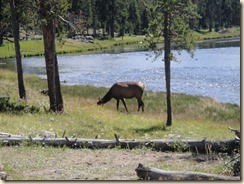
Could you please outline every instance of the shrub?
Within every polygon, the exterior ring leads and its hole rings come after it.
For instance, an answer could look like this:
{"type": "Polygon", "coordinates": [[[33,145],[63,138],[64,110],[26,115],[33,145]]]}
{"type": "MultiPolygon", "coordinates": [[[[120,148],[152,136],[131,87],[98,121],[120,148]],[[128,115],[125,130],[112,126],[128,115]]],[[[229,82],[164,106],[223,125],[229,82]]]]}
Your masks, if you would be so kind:
{"type": "Polygon", "coordinates": [[[10,97],[7,97],[3,96],[5,97],[0,97],[0,112],[12,112],[17,114],[20,113],[35,113],[40,111],[40,109],[39,108],[32,105],[31,106],[27,106],[27,105],[20,102],[14,102],[10,100],[10,97]]]}

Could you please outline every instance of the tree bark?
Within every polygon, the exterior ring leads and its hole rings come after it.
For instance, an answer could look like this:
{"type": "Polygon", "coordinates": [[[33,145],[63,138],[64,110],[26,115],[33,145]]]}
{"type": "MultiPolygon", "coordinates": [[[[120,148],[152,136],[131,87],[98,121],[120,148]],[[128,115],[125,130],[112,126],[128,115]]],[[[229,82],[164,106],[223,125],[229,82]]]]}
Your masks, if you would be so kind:
{"type": "Polygon", "coordinates": [[[167,110],[167,120],[166,124],[167,126],[171,126],[172,124],[172,120],[171,103],[171,73],[170,69],[171,55],[171,45],[170,41],[169,16],[169,12],[165,11],[167,12],[164,12],[164,43],[165,49],[164,56],[165,68],[166,86],[166,92],[167,110]]]}
{"type": "Polygon", "coordinates": [[[208,8],[209,22],[209,32],[212,32],[213,24],[213,20],[214,22],[213,18],[214,20],[213,15],[213,5],[214,1],[210,0],[208,1],[209,7],[208,8]]]}
{"type": "Polygon", "coordinates": [[[0,31],[0,46],[4,45],[3,44],[3,33],[2,35],[0,31]]]}
{"type": "Polygon", "coordinates": [[[111,11],[110,26],[110,34],[113,39],[114,37],[114,29],[115,15],[115,0],[111,0],[111,11]]]}
{"type": "Polygon", "coordinates": [[[16,58],[17,70],[18,85],[19,93],[19,97],[22,99],[26,99],[26,93],[24,85],[23,75],[22,64],[21,54],[20,50],[20,46],[19,39],[20,41],[19,32],[19,25],[17,19],[15,3],[15,0],[9,0],[9,2],[11,10],[12,23],[14,39],[15,47],[16,58]]]}
{"type": "Polygon", "coordinates": [[[43,23],[42,27],[43,29],[44,50],[46,66],[47,75],[48,87],[50,106],[50,111],[57,112],[62,112],[63,110],[63,101],[60,87],[60,83],[58,67],[55,44],[55,34],[54,17],[53,13],[51,10],[51,5],[49,1],[41,0],[40,2],[41,16],[43,23]]]}
{"type": "Polygon", "coordinates": [[[224,176],[219,175],[211,174],[196,172],[186,172],[172,171],[168,171],[160,170],[155,168],[145,167],[141,164],[139,164],[137,168],[135,170],[139,178],[145,180],[171,180],[169,181],[176,180],[182,180],[180,181],[189,180],[206,180],[204,181],[213,180],[229,180],[233,181],[238,180],[240,181],[240,177],[224,176]]]}

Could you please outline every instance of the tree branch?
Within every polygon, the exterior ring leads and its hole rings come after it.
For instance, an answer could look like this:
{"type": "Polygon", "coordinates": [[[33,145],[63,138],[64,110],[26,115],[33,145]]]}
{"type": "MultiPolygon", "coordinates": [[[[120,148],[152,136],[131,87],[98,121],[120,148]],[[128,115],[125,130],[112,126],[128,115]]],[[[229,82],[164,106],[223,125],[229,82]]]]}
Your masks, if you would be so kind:
{"type": "MultiPolygon", "coordinates": [[[[58,15],[57,15],[62,21],[66,23],[76,31],[76,29],[71,22],[63,18],[62,16],[58,15]]],[[[52,11],[51,11],[51,13],[56,13],[52,11]]]]}

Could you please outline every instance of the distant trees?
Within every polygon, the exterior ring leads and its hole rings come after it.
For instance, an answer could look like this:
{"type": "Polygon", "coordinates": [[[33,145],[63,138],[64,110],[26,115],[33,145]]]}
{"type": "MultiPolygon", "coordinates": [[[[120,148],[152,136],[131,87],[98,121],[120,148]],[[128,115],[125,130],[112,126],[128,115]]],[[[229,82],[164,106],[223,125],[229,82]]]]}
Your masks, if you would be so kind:
{"type": "Polygon", "coordinates": [[[86,23],[86,30],[92,29],[93,30],[92,34],[96,36],[98,34],[98,30],[101,29],[102,33],[100,34],[103,36],[108,35],[114,37],[115,35],[124,36],[124,34],[132,34],[137,35],[145,33],[145,30],[148,26],[149,19],[148,12],[143,5],[142,0],[82,0],[70,0],[72,5],[70,12],[79,12],[82,16],[86,23]],[[72,6],[75,4],[76,6],[72,6]]]}
{"type": "Polygon", "coordinates": [[[198,23],[194,25],[198,30],[203,29],[209,29],[210,32],[215,31],[219,31],[220,29],[229,28],[233,26],[240,26],[240,1],[238,0],[194,0],[194,2],[197,6],[197,10],[198,14],[202,17],[198,18],[198,23]]]}
{"type": "MultiPolygon", "coordinates": [[[[148,24],[151,18],[148,9],[142,4],[152,4],[158,1],[152,0],[102,0],[69,0],[73,3],[75,2],[80,5],[72,9],[81,9],[80,13],[83,14],[84,18],[87,23],[87,28],[94,29],[94,24],[97,30],[101,28],[104,36],[106,31],[112,38],[115,32],[122,36],[125,34],[135,34],[133,35],[145,34],[148,27],[148,24]]],[[[201,17],[189,20],[190,27],[195,30],[206,29],[210,31],[217,31],[221,29],[228,28],[234,26],[240,26],[240,1],[238,0],[191,0],[196,6],[195,10],[201,17]]],[[[97,31],[93,31],[93,34],[98,33],[97,31]]]]}
{"type": "MultiPolygon", "coordinates": [[[[148,9],[144,5],[144,3],[149,4],[153,4],[157,0],[61,0],[69,6],[64,13],[68,21],[69,21],[74,25],[78,25],[77,29],[82,34],[87,34],[100,35],[104,36],[108,35],[112,37],[117,36],[122,36],[126,34],[131,34],[135,35],[146,34],[149,22],[152,18],[148,9]]],[[[218,31],[225,28],[229,28],[233,26],[240,26],[240,0],[191,0],[196,6],[195,10],[201,17],[189,20],[190,28],[199,31],[202,29],[207,29],[210,31],[218,31]]],[[[37,21],[38,8],[29,8],[32,4],[36,4],[39,0],[36,1],[24,0],[18,3],[26,6],[19,6],[17,10],[21,18],[19,23],[23,31],[24,28],[26,35],[26,39],[28,36],[28,32],[38,26],[40,26],[37,21]]],[[[9,35],[9,8],[3,0],[0,0],[0,45],[2,44],[4,36],[9,35]]],[[[62,27],[63,31],[73,32],[74,30],[67,26],[62,27]]]]}
{"type": "Polygon", "coordinates": [[[4,5],[3,0],[0,0],[0,46],[4,45],[3,44],[3,38],[5,26],[4,19],[4,15],[3,11],[4,9],[4,5]]]}
{"type": "Polygon", "coordinates": [[[11,15],[9,3],[4,3],[4,0],[0,0],[0,46],[4,45],[3,44],[4,36],[10,35],[8,34],[10,33],[12,29],[10,28],[11,26],[11,15]]]}

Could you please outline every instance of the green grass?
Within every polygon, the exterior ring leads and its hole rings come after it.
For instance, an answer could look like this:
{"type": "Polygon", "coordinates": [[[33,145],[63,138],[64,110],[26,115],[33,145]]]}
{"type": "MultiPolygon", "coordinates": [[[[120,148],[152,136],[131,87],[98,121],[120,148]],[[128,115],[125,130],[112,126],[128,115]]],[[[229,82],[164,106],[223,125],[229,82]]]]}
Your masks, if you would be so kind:
{"type": "Polygon", "coordinates": [[[232,28],[228,28],[226,33],[222,34],[214,31],[213,32],[209,32],[209,30],[202,30],[199,32],[195,32],[195,33],[199,38],[201,40],[213,39],[222,38],[236,37],[240,36],[240,27],[234,27],[232,28]]]}
{"type": "MultiPolygon", "coordinates": [[[[127,106],[129,110],[129,114],[127,114],[121,102],[119,112],[116,109],[116,101],[112,100],[103,106],[96,106],[99,97],[103,97],[108,89],[89,86],[62,86],[62,90],[64,101],[64,113],[60,114],[49,113],[45,114],[44,107],[49,108],[49,98],[39,93],[40,89],[47,89],[45,80],[42,80],[35,76],[24,75],[27,94],[27,105],[40,108],[40,112],[36,113],[25,113],[17,114],[13,112],[5,112],[0,113],[1,131],[16,134],[21,134],[34,136],[43,134],[43,130],[55,132],[60,138],[65,130],[68,137],[74,134],[78,137],[85,138],[93,138],[98,135],[99,138],[110,139],[114,139],[114,133],[125,139],[161,139],[165,138],[186,139],[201,139],[205,137],[210,140],[219,140],[234,139],[234,134],[228,130],[229,126],[240,130],[240,107],[236,105],[219,103],[210,98],[186,95],[182,94],[172,94],[173,123],[171,127],[165,127],[166,119],[166,110],[165,93],[145,91],[143,98],[145,105],[145,113],[137,112],[137,104],[135,99],[127,100],[127,106]]],[[[12,102],[19,102],[18,95],[16,76],[14,72],[0,70],[0,96],[7,95],[11,97],[12,102]]]]}
{"type": "MultiPolygon", "coordinates": [[[[125,36],[123,37],[118,37],[110,39],[95,39],[94,43],[85,43],[78,40],[66,39],[64,44],[60,45],[58,41],[56,41],[56,50],[57,54],[65,54],[88,53],[95,53],[104,51],[109,50],[114,47],[120,45],[139,43],[140,42],[145,41],[146,36],[125,36]]],[[[43,40],[31,40],[29,41],[20,41],[20,45],[21,51],[23,57],[38,56],[42,56],[44,51],[43,46],[43,40]]],[[[226,38],[231,37],[240,36],[240,27],[234,28],[229,28],[227,33],[223,34],[220,34],[216,32],[208,32],[208,30],[201,30],[201,32],[195,32],[195,35],[201,40],[219,38],[226,38]]],[[[10,58],[15,56],[14,43],[9,42],[5,42],[3,46],[0,47],[0,58],[10,58]]]]}
{"type": "MultiPolygon", "coordinates": [[[[125,36],[122,41],[122,38],[117,38],[106,40],[101,40],[95,39],[94,43],[85,43],[78,40],[66,39],[64,44],[60,45],[58,41],[56,41],[56,50],[57,54],[79,53],[82,52],[82,53],[93,52],[98,52],[104,50],[108,50],[115,46],[127,44],[130,44],[137,43],[144,40],[145,36],[134,36],[136,37],[125,36]]],[[[23,57],[38,56],[42,56],[44,52],[43,40],[31,40],[29,41],[20,41],[20,43],[21,53],[23,57]]],[[[10,42],[5,42],[3,46],[1,47],[0,48],[0,59],[3,58],[8,58],[13,57],[15,56],[15,52],[14,43],[10,42]]]]}

